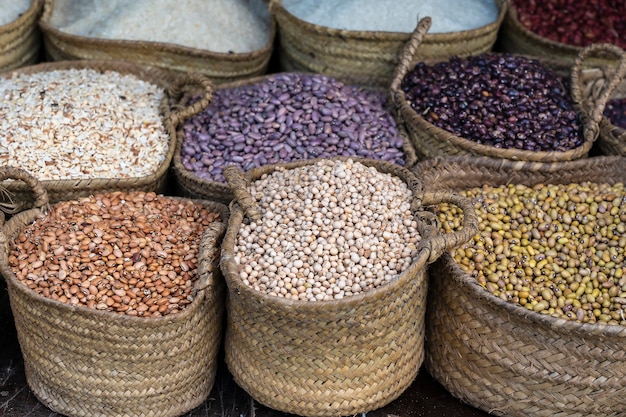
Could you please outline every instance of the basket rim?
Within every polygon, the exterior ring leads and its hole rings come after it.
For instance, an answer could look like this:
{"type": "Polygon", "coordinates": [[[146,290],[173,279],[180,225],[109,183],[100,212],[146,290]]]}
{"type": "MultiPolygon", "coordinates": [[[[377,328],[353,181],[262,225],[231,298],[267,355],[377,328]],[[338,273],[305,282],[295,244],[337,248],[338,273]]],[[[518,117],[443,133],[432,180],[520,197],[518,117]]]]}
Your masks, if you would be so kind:
{"type": "MultiPolygon", "coordinates": [[[[626,325],[620,325],[589,323],[585,323],[559,318],[529,310],[519,305],[503,300],[496,296],[480,285],[476,279],[462,269],[449,253],[444,253],[437,263],[441,263],[455,272],[449,275],[452,280],[470,291],[474,299],[486,303],[492,307],[499,313],[518,317],[530,321],[530,323],[545,326],[565,333],[589,336],[614,336],[626,338],[626,325]]],[[[557,178],[561,170],[566,168],[572,170],[578,169],[582,171],[588,165],[604,167],[610,164],[622,166],[626,171],[626,157],[612,155],[610,156],[601,156],[573,161],[565,161],[554,163],[548,163],[532,162],[531,170],[523,171],[518,162],[487,157],[459,156],[437,157],[423,163],[432,162],[432,173],[443,168],[463,165],[467,167],[478,167],[496,171],[501,170],[505,175],[508,169],[526,173],[532,176],[534,172],[551,173],[557,178]]],[[[588,181],[595,182],[602,182],[602,178],[596,178],[588,181]]],[[[468,186],[462,189],[472,188],[468,186]]]]}
{"type": "MultiPolygon", "coordinates": [[[[220,285],[221,278],[217,279],[215,271],[212,275],[214,284],[197,291],[193,301],[180,313],[170,314],[160,317],[145,317],[133,316],[111,311],[93,309],[83,305],[73,305],[46,297],[27,287],[15,274],[7,263],[0,262],[0,272],[5,281],[26,297],[55,309],[67,312],[78,312],[84,315],[90,315],[106,320],[132,324],[143,323],[150,325],[167,321],[172,322],[183,321],[196,312],[202,302],[213,302],[216,298],[219,291],[212,290],[220,285]]],[[[228,214],[228,209],[224,204],[212,201],[173,196],[162,196],[168,198],[178,200],[191,201],[209,208],[219,213],[221,217],[223,213],[228,214]]],[[[32,217],[28,224],[20,227],[19,230],[29,225],[42,211],[38,209],[31,209],[25,212],[19,213],[32,217]]],[[[219,223],[227,224],[228,219],[220,219],[219,223]]],[[[12,244],[12,239],[6,243],[12,244]]],[[[5,224],[10,224],[11,220],[5,224]]]]}
{"type": "Polygon", "coordinates": [[[270,15],[269,35],[267,43],[261,48],[253,51],[245,52],[237,52],[233,53],[212,51],[170,43],[152,41],[134,40],[118,40],[98,38],[70,34],[62,31],[52,26],[49,22],[53,8],[54,0],[37,0],[44,2],[43,7],[43,12],[38,22],[39,26],[45,38],[52,36],[68,44],[86,43],[98,48],[105,48],[114,46],[123,47],[131,50],[148,51],[156,51],[204,59],[211,59],[234,62],[240,62],[263,58],[273,50],[274,42],[277,32],[277,24],[274,18],[270,15]]]}
{"type": "Polygon", "coordinates": [[[37,15],[42,12],[45,0],[33,0],[30,5],[28,9],[14,20],[3,25],[0,25],[0,35],[1,35],[21,29],[21,27],[29,21],[37,19],[37,15]]]}
{"type": "MultiPolygon", "coordinates": [[[[321,35],[326,35],[343,39],[370,41],[378,41],[382,39],[393,41],[400,41],[404,42],[410,38],[411,32],[377,31],[351,30],[339,29],[311,23],[296,16],[289,12],[282,4],[282,0],[270,0],[270,11],[275,15],[279,25],[282,18],[286,20],[291,20],[305,31],[321,35]]],[[[430,33],[425,36],[424,43],[447,43],[451,41],[457,41],[464,38],[474,38],[498,30],[505,17],[508,6],[508,0],[494,0],[499,9],[498,15],[495,21],[480,27],[463,31],[440,33],[430,33]]]]}
{"type": "MultiPolygon", "coordinates": [[[[226,254],[227,250],[233,252],[233,248],[227,248],[225,244],[230,234],[233,238],[233,244],[245,216],[243,208],[239,204],[235,198],[229,205],[230,214],[227,231],[222,243],[220,264],[222,267],[223,275],[230,292],[234,291],[244,298],[257,300],[266,305],[275,306],[279,308],[297,308],[304,311],[319,312],[354,306],[376,299],[385,297],[386,293],[394,291],[413,280],[420,279],[422,284],[427,278],[428,247],[422,245],[437,235],[437,231],[433,229],[421,228],[422,232],[428,235],[422,235],[413,262],[395,278],[382,285],[371,290],[337,300],[324,300],[314,301],[289,299],[263,293],[246,285],[238,274],[230,274],[230,271],[236,270],[235,266],[234,253],[226,254]],[[233,230],[236,225],[238,230],[233,230]]],[[[267,165],[246,173],[246,178],[260,178],[260,174],[271,173],[279,167],[287,169],[304,165],[310,165],[322,160],[352,160],[367,166],[373,166],[380,172],[396,175],[387,171],[380,171],[379,166],[402,172],[422,187],[421,182],[411,170],[387,161],[382,161],[366,158],[358,158],[338,156],[330,158],[317,158],[304,161],[296,161],[280,164],[267,165]]],[[[412,190],[412,197],[421,196],[424,190],[412,190]]],[[[416,222],[421,223],[416,211],[414,211],[416,222]]],[[[405,183],[405,179],[401,178],[405,183]]]]}

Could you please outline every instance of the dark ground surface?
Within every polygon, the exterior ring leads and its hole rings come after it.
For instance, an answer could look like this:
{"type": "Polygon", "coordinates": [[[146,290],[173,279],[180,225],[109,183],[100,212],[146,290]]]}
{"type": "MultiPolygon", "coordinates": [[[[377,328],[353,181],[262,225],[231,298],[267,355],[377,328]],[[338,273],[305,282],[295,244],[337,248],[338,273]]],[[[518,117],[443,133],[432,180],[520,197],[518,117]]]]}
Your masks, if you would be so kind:
{"type": "MultiPolygon", "coordinates": [[[[26,384],[23,362],[9,305],[9,300],[5,282],[0,278],[0,416],[11,417],[52,417],[61,416],[40,403],[26,384]]],[[[422,369],[411,387],[397,399],[385,407],[367,413],[367,417],[477,417],[488,416],[488,414],[464,404],[454,398],[422,369]]],[[[221,363],[217,378],[210,396],[201,406],[186,414],[185,417],[288,417],[289,415],[267,408],[255,401],[244,391],[235,384],[223,363],[221,363]]]]}

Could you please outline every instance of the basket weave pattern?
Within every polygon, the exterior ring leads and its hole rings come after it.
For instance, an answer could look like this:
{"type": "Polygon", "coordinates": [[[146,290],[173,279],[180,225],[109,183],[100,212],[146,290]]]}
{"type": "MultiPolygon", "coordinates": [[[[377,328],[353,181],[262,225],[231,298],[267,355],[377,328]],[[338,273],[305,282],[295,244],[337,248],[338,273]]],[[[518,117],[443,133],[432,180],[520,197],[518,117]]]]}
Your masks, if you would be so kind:
{"type": "MultiPolygon", "coordinates": [[[[410,34],[397,32],[353,31],[330,28],[307,22],[296,17],[283,7],[279,0],[270,0],[270,8],[276,19],[279,27],[278,46],[279,60],[284,71],[301,71],[321,73],[350,79],[357,84],[389,87],[399,55],[410,34]]],[[[508,3],[503,0],[497,0],[499,14],[497,20],[480,28],[459,32],[431,34],[426,37],[423,48],[415,59],[439,60],[455,56],[468,56],[491,50],[496,41],[499,28],[504,18],[508,3]]]]}
{"type": "MultiPolygon", "coordinates": [[[[494,296],[458,266],[450,254],[446,254],[430,269],[431,285],[428,302],[425,364],[431,374],[454,396],[476,407],[497,415],[542,417],[555,416],[619,416],[626,412],[623,400],[626,390],[623,381],[626,371],[624,342],[626,328],[616,325],[584,324],[537,313],[494,296]]],[[[487,158],[451,157],[434,159],[434,164],[417,166],[415,170],[432,190],[445,189],[461,190],[484,185],[559,183],[573,183],[587,181],[615,182],[626,181],[626,160],[618,157],[603,157],[551,164],[512,162],[487,158]]]]}
{"type": "MultiPolygon", "coordinates": [[[[229,290],[227,305],[227,324],[225,340],[225,360],[236,382],[258,401],[277,410],[307,416],[341,416],[365,412],[384,406],[399,396],[413,381],[423,361],[424,317],[427,288],[426,264],[434,261],[447,249],[465,242],[476,229],[474,212],[469,203],[464,204],[465,228],[460,235],[434,236],[435,230],[418,220],[422,240],[416,261],[394,281],[368,292],[338,300],[314,302],[273,297],[252,289],[242,282],[233,252],[238,232],[246,213],[253,219],[258,213],[251,205],[252,198],[246,191],[246,183],[274,170],[276,164],[247,171],[245,179],[238,182],[226,175],[234,193],[228,228],[223,242],[221,265],[229,290]]],[[[412,207],[418,212],[423,204],[435,204],[452,197],[448,195],[420,195],[421,184],[406,169],[391,163],[357,158],[360,162],[403,179],[416,196],[412,207]]],[[[316,162],[311,160],[282,164],[287,170],[316,162]]]]}
{"type": "Polygon", "coordinates": [[[14,21],[0,27],[0,71],[8,70],[37,63],[40,59],[41,35],[38,25],[38,21],[42,11],[44,0],[33,0],[28,10],[20,16],[14,21]]]}
{"type": "MultiPolygon", "coordinates": [[[[8,221],[0,234],[0,271],[6,280],[28,384],[38,399],[50,409],[68,416],[178,416],[196,407],[206,399],[214,383],[217,367],[217,356],[222,336],[223,297],[225,288],[218,266],[219,243],[225,229],[224,223],[216,223],[208,229],[202,239],[199,255],[199,268],[194,301],[180,314],[158,318],[134,317],[67,304],[43,297],[25,286],[14,274],[8,264],[9,246],[24,227],[36,219],[47,207],[47,197],[41,184],[37,184],[37,206],[17,214],[8,221]]],[[[197,201],[221,215],[222,222],[227,219],[228,212],[225,206],[209,202],[197,201]]],[[[0,169],[0,177],[15,171],[11,168],[0,169]]]]}

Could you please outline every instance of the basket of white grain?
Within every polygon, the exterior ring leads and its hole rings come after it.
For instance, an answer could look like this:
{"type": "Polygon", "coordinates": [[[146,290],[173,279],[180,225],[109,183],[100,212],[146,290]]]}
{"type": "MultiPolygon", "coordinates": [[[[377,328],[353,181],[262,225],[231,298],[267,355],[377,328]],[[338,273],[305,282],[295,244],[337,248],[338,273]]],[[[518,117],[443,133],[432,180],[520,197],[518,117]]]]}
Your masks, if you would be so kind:
{"type": "Polygon", "coordinates": [[[452,56],[467,56],[491,50],[496,40],[499,28],[507,9],[507,0],[452,0],[440,1],[424,0],[420,1],[340,0],[317,2],[302,0],[270,0],[270,9],[278,25],[278,55],[281,66],[285,71],[303,71],[319,73],[349,79],[358,84],[388,87],[392,79],[399,55],[415,26],[418,17],[431,16],[436,26],[424,41],[425,45],[416,59],[438,60],[452,56]]]}
{"type": "Polygon", "coordinates": [[[626,68],[626,56],[621,48],[608,44],[595,44],[582,49],[575,62],[569,69],[570,77],[561,76],[563,65],[554,61],[504,53],[486,53],[464,58],[453,57],[447,60],[431,64],[420,62],[414,64],[412,60],[431,24],[431,18],[421,19],[403,53],[390,88],[391,97],[395,105],[396,115],[403,121],[419,158],[425,159],[437,156],[464,154],[527,161],[556,162],[586,158],[598,137],[603,111],[611,93],[617,87],[626,68]],[[590,64],[590,60],[599,54],[609,54],[619,61],[619,68],[604,85],[603,92],[596,97],[582,94],[582,73],[590,64]]]}
{"type": "Polygon", "coordinates": [[[153,0],[110,0],[105,2],[76,0],[45,0],[44,10],[40,20],[46,56],[52,60],[83,59],[109,59],[122,60],[184,72],[196,72],[204,74],[216,84],[266,73],[273,50],[276,27],[265,0],[160,0],[157,5],[153,0]]]}
{"type": "Polygon", "coordinates": [[[410,171],[393,163],[362,158],[336,157],[264,166],[244,173],[236,166],[227,167],[225,174],[234,194],[227,231],[222,244],[221,267],[228,287],[225,359],[234,380],[259,402],[280,411],[306,416],[342,416],[368,412],[388,404],[402,393],[413,381],[423,361],[424,318],[427,288],[427,266],[444,252],[465,242],[476,230],[475,215],[469,201],[450,193],[422,193],[420,183],[410,171]],[[455,203],[463,210],[463,229],[453,234],[439,235],[422,206],[443,202],[455,203]]]}
{"type": "MultiPolygon", "coordinates": [[[[626,246],[626,157],[602,156],[558,163],[523,162],[481,157],[457,156],[430,160],[416,165],[415,172],[431,192],[450,190],[472,199],[479,218],[479,232],[466,244],[443,256],[431,266],[426,331],[426,368],[454,396],[491,414],[515,417],[569,416],[574,417],[616,417],[625,415],[626,375],[626,279],[624,258],[626,246]]],[[[442,204],[437,207],[440,224],[447,233],[456,229],[458,209],[442,204]]]]}
{"type": "MultiPolygon", "coordinates": [[[[200,111],[209,104],[213,92],[210,80],[199,74],[180,74],[120,61],[65,61],[24,67],[0,75],[0,96],[5,97],[0,103],[0,130],[4,138],[0,146],[0,164],[22,168],[35,174],[45,187],[52,202],[85,196],[95,192],[122,190],[164,191],[167,184],[167,175],[174,150],[176,137],[175,128],[185,118],[200,111]],[[184,89],[190,87],[202,89],[201,99],[191,105],[181,106],[178,102],[184,89]]],[[[4,182],[3,187],[13,195],[12,199],[3,195],[3,203],[24,202],[32,195],[21,182],[4,182]]]]}
{"type": "MultiPolygon", "coordinates": [[[[232,193],[223,175],[224,168],[231,163],[245,170],[263,165],[334,156],[353,156],[384,160],[408,167],[412,166],[416,160],[413,148],[402,128],[398,128],[385,90],[345,84],[338,79],[319,74],[301,73],[282,73],[261,76],[220,85],[216,89],[212,102],[201,112],[187,118],[177,130],[177,144],[172,163],[177,189],[185,196],[228,202],[232,199],[232,193]]],[[[192,94],[189,103],[198,98],[192,94]]]]}
{"type": "Polygon", "coordinates": [[[56,412],[69,416],[179,416],[191,410],[206,400],[215,380],[218,354],[221,345],[225,287],[219,269],[219,248],[226,226],[228,208],[218,203],[159,195],[142,191],[116,191],[48,205],[47,196],[42,184],[24,170],[2,166],[0,178],[24,181],[36,196],[34,206],[11,217],[0,231],[0,271],[6,282],[29,387],[43,404],[56,412]]]}
{"type": "Polygon", "coordinates": [[[7,70],[37,63],[40,59],[41,35],[38,25],[38,21],[42,11],[44,0],[2,0],[0,3],[0,38],[0,71],[7,70]]]}

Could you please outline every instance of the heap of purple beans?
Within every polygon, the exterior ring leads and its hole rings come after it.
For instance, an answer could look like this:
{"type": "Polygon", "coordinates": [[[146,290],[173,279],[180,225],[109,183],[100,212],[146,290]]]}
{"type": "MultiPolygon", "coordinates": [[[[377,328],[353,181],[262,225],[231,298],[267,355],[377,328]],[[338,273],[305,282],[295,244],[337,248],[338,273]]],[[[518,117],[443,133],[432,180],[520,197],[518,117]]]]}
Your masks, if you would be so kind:
{"type": "Polygon", "coordinates": [[[224,183],[223,170],[227,165],[234,164],[245,170],[264,165],[322,157],[345,156],[364,157],[389,161],[404,166],[403,138],[398,135],[397,126],[389,109],[386,93],[346,85],[332,78],[317,74],[284,73],[271,76],[257,83],[230,88],[217,89],[212,102],[204,111],[186,120],[183,127],[184,131],[181,153],[183,167],[203,179],[224,183]]]}
{"type": "Polygon", "coordinates": [[[620,99],[614,99],[609,101],[606,106],[604,113],[605,117],[614,125],[626,129],[626,98],[622,98],[620,99]]]}
{"type": "Polygon", "coordinates": [[[508,54],[483,54],[466,58],[453,58],[448,61],[429,65],[420,62],[403,79],[402,88],[413,109],[426,120],[438,127],[465,139],[489,146],[534,151],[568,151],[583,144],[582,126],[570,95],[567,80],[546,67],[536,60],[508,54]]]}

